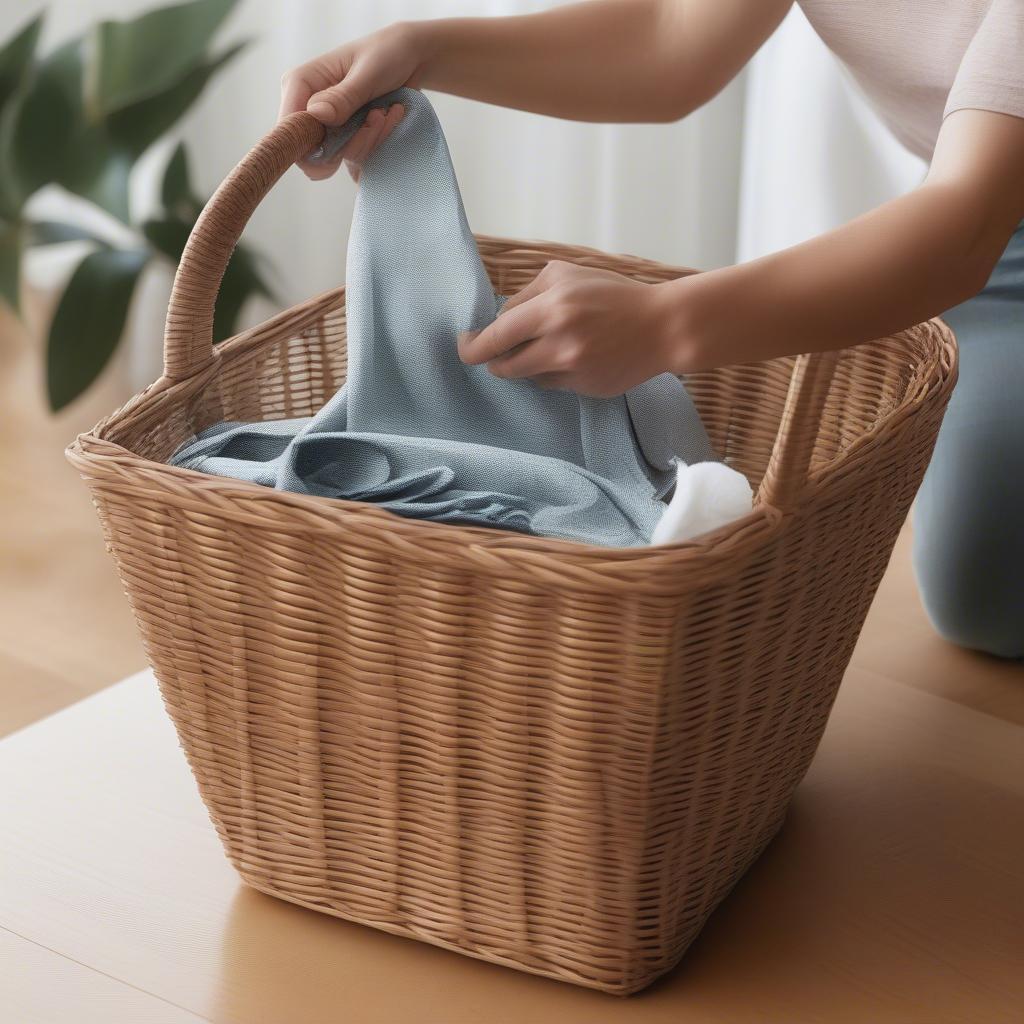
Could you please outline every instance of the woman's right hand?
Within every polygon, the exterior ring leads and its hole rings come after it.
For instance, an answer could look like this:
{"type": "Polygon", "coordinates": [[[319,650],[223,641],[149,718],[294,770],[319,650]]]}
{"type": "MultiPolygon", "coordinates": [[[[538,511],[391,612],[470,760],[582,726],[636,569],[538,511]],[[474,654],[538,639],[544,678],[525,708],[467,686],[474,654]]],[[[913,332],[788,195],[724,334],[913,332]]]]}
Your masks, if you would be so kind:
{"type": "MultiPolygon", "coordinates": [[[[304,109],[326,125],[340,125],[362,106],[379,96],[403,86],[416,87],[423,60],[421,35],[411,23],[396,23],[363,38],[337,48],[288,72],[282,79],[280,118],[304,109]]],[[[299,166],[308,177],[318,180],[330,177],[344,161],[353,178],[357,180],[362,163],[396,126],[406,112],[400,103],[386,109],[381,108],[370,111],[363,126],[330,163],[300,162],[299,166]]]]}

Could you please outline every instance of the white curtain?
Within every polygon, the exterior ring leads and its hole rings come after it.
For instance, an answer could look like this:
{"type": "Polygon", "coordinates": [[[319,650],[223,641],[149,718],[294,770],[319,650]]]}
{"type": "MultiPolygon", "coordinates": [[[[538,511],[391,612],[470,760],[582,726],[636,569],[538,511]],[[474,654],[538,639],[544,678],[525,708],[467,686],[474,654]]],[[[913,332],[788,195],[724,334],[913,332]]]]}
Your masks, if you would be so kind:
{"type": "MultiPolygon", "coordinates": [[[[704,109],[675,125],[615,126],[569,123],[442,96],[435,97],[461,184],[470,223],[478,232],[574,242],[708,269],[775,249],[827,228],[914,184],[921,166],[892,143],[796,11],[742,77],[704,109]]],[[[251,47],[215,81],[179,130],[189,145],[197,187],[208,194],[276,118],[280,74],[328,47],[400,19],[478,14],[493,16],[531,12],[557,5],[551,0],[242,0],[222,38],[254,38],[251,47]]],[[[267,197],[245,237],[273,258],[283,301],[290,304],[337,284],[344,277],[344,256],[354,188],[342,174],[333,182],[313,184],[294,171],[267,197]]],[[[168,270],[149,274],[134,305],[130,347],[132,384],[139,387],[158,374],[160,326],[169,288],[168,270]]],[[[129,17],[154,5],[155,0],[60,0],[50,5],[46,42],[49,46],[101,17],[129,17]]],[[[173,142],[167,140],[144,161],[132,184],[138,213],[155,193],[155,177],[173,142]]],[[[53,216],[66,213],[67,197],[57,194],[43,198],[53,216]]],[[[273,310],[255,302],[246,317],[254,323],[273,310]]]]}
{"type": "Polygon", "coordinates": [[[757,55],[748,70],[737,251],[737,259],[746,260],[784,248],[835,227],[914,187],[924,175],[924,164],[898,144],[865,101],[854,82],[813,31],[800,9],[795,6],[778,30],[757,55]]]}

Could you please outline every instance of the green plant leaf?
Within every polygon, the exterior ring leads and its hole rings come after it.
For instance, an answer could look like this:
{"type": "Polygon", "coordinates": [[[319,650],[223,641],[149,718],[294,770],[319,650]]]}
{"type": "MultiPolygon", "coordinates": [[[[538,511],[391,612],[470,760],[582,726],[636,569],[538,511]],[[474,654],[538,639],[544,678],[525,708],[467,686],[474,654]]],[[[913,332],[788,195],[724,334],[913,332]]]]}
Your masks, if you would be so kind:
{"type": "Polygon", "coordinates": [[[143,234],[156,250],[166,256],[176,265],[180,262],[181,256],[190,233],[191,228],[188,223],[172,218],[147,220],[142,226],[143,234]]]}
{"type": "Polygon", "coordinates": [[[137,157],[174,125],[199,97],[212,77],[249,44],[245,41],[237,44],[191,70],[182,78],[165,89],[110,115],[105,122],[110,139],[117,145],[137,157]]]}
{"type": "Polygon", "coordinates": [[[57,412],[79,395],[95,380],[106,365],[121,339],[133,293],[140,274],[149,259],[149,251],[103,249],[87,255],[75,270],[58,304],[49,332],[47,351],[47,384],[50,407],[57,412]]]}
{"type": "Polygon", "coordinates": [[[98,122],[87,117],[82,103],[82,83],[85,75],[82,40],[71,40],[43,61],[25,95],[19,101],[11,134],[11,159],[15,184],[10,201],[2,204],[9,212],[19,210],[29,195],[52,181],[95,203],[125,223],[130,223],[129,178],[134,162],[192,106],[211,78],[247,44],[241,43],[194,68],[171,87],[98,122]]]}
{"type": "Polygon", "coordinates": [[[20,266],[22,242],[21,235],[21,225],[15,222],[0,222],[0,298],[17,314],[20,310],[20,266]]]}
{"type": "Polygon", "coordinates": [[[72,156],[57,181],[70,191],[91,201],[124,223],[130,225],[130,176],[137,156],[114,144],[107,136],[103,127],[88,127],[74,139],[72,156]]]}
{"type": "Polygon", "coordinates": [[[161,186],[161,199],[164,209],[173,217],[194,222],[202,207],[202,203],[192,191],[187,152],[184,143],[180,142],[172,154],[165,168],[161,186]]]}
{"type": "Polygon", "coordinates": [[[31,20],[0,49],[0,216],[13,221],[18,219],[24,199],[16,177],[16,171],[12,157],[14,127],[18,111],[18,101],[23,95],[34,66],[33,61],[43,18],[42,14],[31,20]]]}
{"type": "Polygon", "coordinates": [[[89,108],[97,118],[107,116],[172,89],[200,63],[214,34],[234,7],[238,0],[194,0],[190,2],[157,9],[130,21],[108,21],[100,23],[94,30],[96,62],[89,84],[89,108]]]}
{"type": "Polygon", "coordinates": [[[19,217],[23,203],[23,198],[16,174],[13,157],[13,143],[14,127],[17,111],[13,104],[0,109],[0,218],[13,220],[19,217]]]}
{"type": "Polygon", "coordinates": [[[12,179],[11,190],[19,203],[44,185],[60,180],[71,162],[72,148],[83,127],[84,119],[81,103],[81,86],[83,67],[81,40],[71,40],[39,63],[35,74],[24,92],[16,99],[5,141],[9,146],[9,166],[12,179]]]}
{"type": "Polygon", "coordinates": [[[130,223],[129,180],[135,161],[191,107],[212,77],[247,44],[241,43],[189,72],[184,79],[170,89],[117,112],[99,124],[86,124],[72,142],[73,153],[64,165],[64,172],[58,180],[69,190],[96,203],[125,223],[130,223]]]}
{"type": "Polygon", "coordinates": [[[110,248],[109,242],[92,232],[77,225],[58,221],[33,221],[28,224],[27,246],[38,247],[77,241],[88,241],[105,248],[110,248]]]}
{"type": "Polygon", "coordinates": [[[32,64],[44,15],[41,13],[32,19],[0,49],[0,106],[5,105],[24,82],[32,64]]]}
{"type": "MultiPolygon", "coordinates": [[[[109,117],[100,117],[84,103],[85,82],[97,74],[96,60],[86,61],[84,40],[79,38],[71,40],[39,63],[30,83],[15,100],[9,118],[0,117],[0,173],[5,153],[9,153],[9,173],[0,176],[11,181],[9,187],[0,186],[0,211],[10,217],[16,216],[30,195],[52,181],[91,201],[124,222],[130,223],[129,180],[134,162],[191,107],[213,76],[247,45],[244,41],[205,61],[199,50],[196,63],[162,86],[154,76],[141,100],[117,108],[109,117]]],[[[221,7],[224,12],[213,20],[218,24],[236,0],[200,0],[186,8],[221,7]]],[[[175,50],[164,39],[164,49],[175,50]]]]}

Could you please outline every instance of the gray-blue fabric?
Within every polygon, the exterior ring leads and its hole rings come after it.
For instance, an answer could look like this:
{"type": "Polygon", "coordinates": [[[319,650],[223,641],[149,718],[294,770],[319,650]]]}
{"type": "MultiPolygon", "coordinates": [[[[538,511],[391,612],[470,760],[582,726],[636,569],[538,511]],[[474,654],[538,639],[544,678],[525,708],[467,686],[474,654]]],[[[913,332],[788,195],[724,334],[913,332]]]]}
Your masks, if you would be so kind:
{"type": "Polygon", "coordinates": [[[959,348],[959,375],[937,438],[934,453],[917,497],[912,520],[914,567],[924,607],[937,631],[953,643],[1024,663],[1024,401],[1024,222],[1020,224],[981,293],[942,314],[955,333],[959,348]]]}
{"type": "Polygon", "coordinates": [[[185,443],[172,457],[171,464],[305,494],[370,502],[409,517],[495,527],[611,546],[646,545],[665,507],[661,499],[674,483],[676,458],[691,463],[715,458],[699,415],[679,379],[662,374],[617,398],[596,399],[540,388],[530,381],[497,379],[484,366],[465,366],[457,354],[458,332],[487,327],[504,301],[493,292],[468,225],[444,136],[430,103],[421,92],[405,88],[375,100],[327,138],[319,155],[326,160],[344,145],[372,107],[402,102],[406,116],[363,166],[348,247],[347,284],[348,381],[312,418],[252,423],[219,422],[185,443]]]}

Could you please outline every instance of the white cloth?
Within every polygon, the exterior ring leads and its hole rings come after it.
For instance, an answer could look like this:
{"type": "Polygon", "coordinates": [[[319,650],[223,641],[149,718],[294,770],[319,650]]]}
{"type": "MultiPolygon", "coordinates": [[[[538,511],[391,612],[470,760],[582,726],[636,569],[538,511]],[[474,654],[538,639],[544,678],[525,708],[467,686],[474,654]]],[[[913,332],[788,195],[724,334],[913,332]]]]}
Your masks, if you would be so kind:
{"type": "Polygon", "coordinates": [[[746,478],[736,470],[717,462],[701,462],[688,466],[680,461],[677,465],[677,480],[675,490],[668,506],[652,534],[651,546],[685,542],[710,532],[742,517],[751,511],[753,503],[753,492],[746,478]]]}

